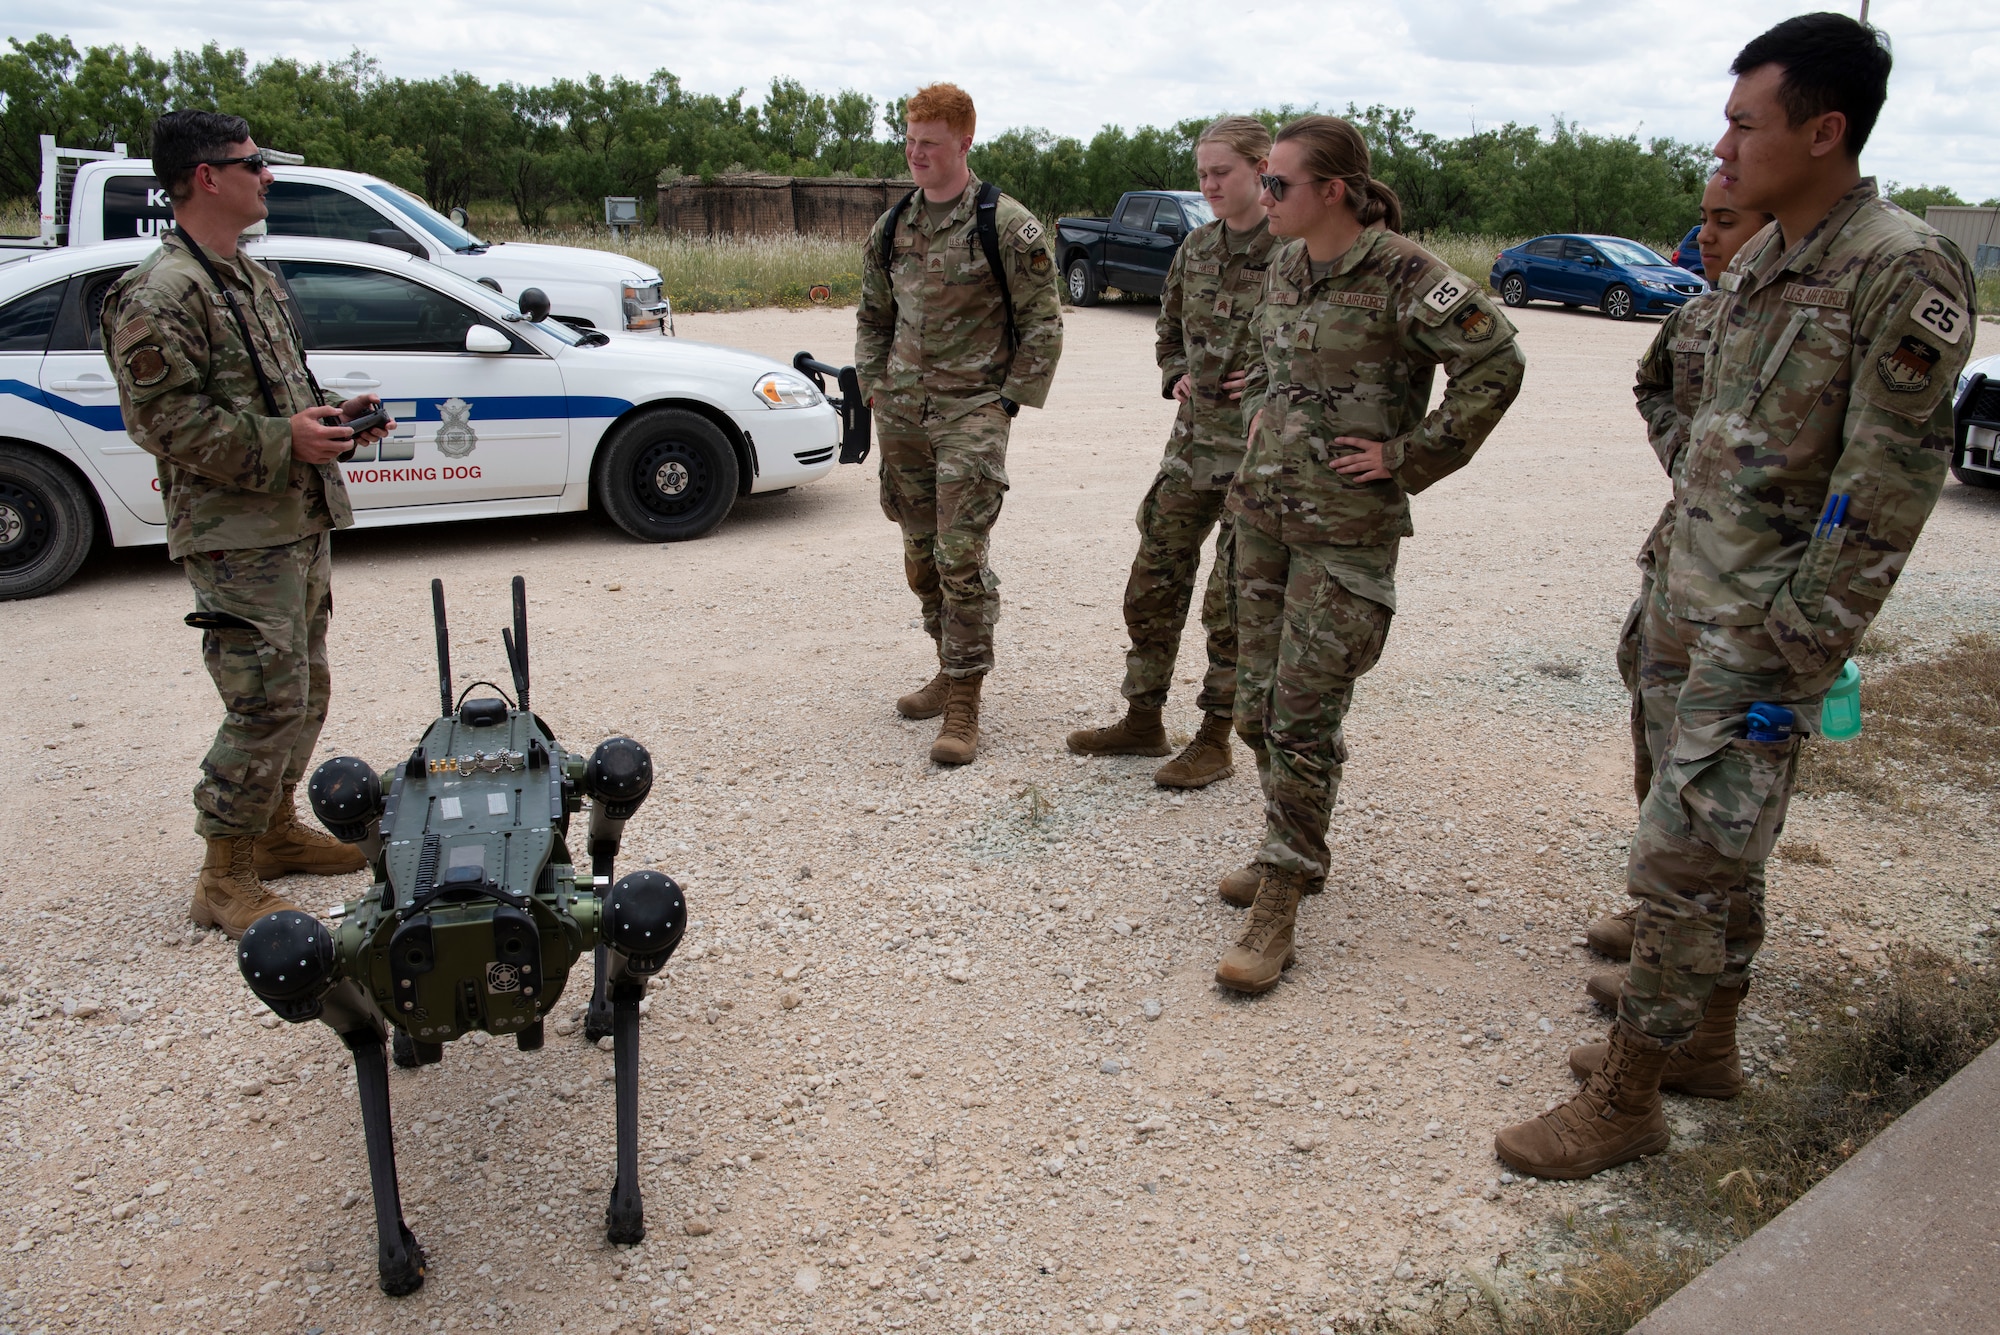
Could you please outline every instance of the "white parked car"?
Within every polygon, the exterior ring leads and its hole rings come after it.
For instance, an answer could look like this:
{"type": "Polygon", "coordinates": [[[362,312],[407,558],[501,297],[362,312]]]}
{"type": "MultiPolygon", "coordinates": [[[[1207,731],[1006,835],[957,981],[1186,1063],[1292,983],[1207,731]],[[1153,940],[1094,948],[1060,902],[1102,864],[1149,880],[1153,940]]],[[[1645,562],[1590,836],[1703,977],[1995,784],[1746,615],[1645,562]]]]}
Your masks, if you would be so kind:
{"type": "Polygon", "coordinates": [[[1953,474],[1964,484],[1989,489],[2000,489],[2000,354],[1971,362],[1960,375],[1955,392],[1955,438],[1951,464],[1953,474]]]}
{"type": "MultiPolygon", "coordinates": [[[[274,179],[266,198],[270,217],[255,230],[268,234],[348,240],[399,250],[516,298],[530,286],[546,294],[554,318],[585,328],[672,333],[672,312],[657,269],[621,254],[588,248],[520,243],[487,243],[406,190],[363,172],[305,166],[297,156],[265,150],[274,179]]],[[[92,246],[127,239],[156,237],[173,226],[171,203],[147,159],[126,158],[123,144],[109,152],[64,148],[42,135],[41,230],[34,236],[0,237],[0,264],[23,250],[92,246]]]]}
{"type": "MultiPolygon", "coordinates": [[[[360,527],[584,510],[594,502],[628,533],[647,542],[698,538],[718,525],[740,495],[787,489],[825,476],[847,440],[865,455],[866,414],[847,422],[807,374],[743,351],[644,334],[579,330],[555,320],[533,320],[489,288],[383,246],[295,237],[266,237],[247,242],[246,251],[283,275],[296,297],[315,375],[330,392],[377,392],[399,424],[392,435],[342,465],[360,527]]],[[[102,344],[99,316],[108,285],[150,254],[158,242],[138,240],[43,252],[0,266],[0,598],[32,597],[54,590],[72,575],[99,535],[118,546],[165,542],[164,514],[154,460],[128,438],[102,344]]]]}

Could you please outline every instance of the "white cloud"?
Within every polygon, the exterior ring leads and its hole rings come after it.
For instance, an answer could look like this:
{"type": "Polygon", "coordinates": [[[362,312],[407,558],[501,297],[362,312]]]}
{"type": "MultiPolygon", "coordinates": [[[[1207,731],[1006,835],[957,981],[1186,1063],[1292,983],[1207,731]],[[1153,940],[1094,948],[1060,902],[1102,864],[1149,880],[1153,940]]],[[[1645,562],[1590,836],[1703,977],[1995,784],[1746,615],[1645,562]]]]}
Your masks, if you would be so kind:
{"type": "MultiPolygon", "coordinates": [[[[1544,126],[1559,115],[1599,131],[1706,141],[1717,133],[1734,51],[1769,24],[1825,0],[1742,0],[1722,14],[1667,0],[1404,0],[1393,6],[1349,0],[1251,0],[1232,12],[1173,0],[1072,0],[1053,6],[960,6],[945,8],[899,0],[874,3],[675,0],[640,7],[577,0],[436,0],[422,8],[361,0],[330,6],[298,0],[240,0],[220,15],[171,6],[10,0],[0,32],[25,37],[41,31],[67,33],[80,44],[143,44],[157,52],[216,39],[261,58],[335,59],[359,45],[395,76],[425,77],[460,68],[490,80],[538,81],[590,72],[641,77],[666,67],[693,90],[760,97],[773,77],[790,76],[823,91],[852,86],[884,100],[939,78],[960,82],[977,97],[986,131],[1028,124],[1086,138],[1103,124],[1157,124],[1260,105],[1382,103],[1415,108],[1420,125],[1447,135],[1508,120],[1544,126]]],[[[1974,199],[2000,195],[2000,138],[1991,122],[1991,90],[2000,79],[2000,25],[1990,4],[1966,0],[1874,0],[1871,17],[1891,33],[1899,59],[1888,106],[1863,165],[1884,179],[1948,184],[1974,199]]]]}

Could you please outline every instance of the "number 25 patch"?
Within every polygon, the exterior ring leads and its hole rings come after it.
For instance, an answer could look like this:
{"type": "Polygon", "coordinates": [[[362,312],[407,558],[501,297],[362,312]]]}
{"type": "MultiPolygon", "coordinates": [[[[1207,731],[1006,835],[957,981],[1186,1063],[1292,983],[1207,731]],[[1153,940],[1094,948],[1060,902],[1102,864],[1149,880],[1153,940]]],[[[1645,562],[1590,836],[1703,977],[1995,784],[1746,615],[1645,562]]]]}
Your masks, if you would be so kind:
{"type": "Polygon", "coordinates": [[[1424,304],[1441,313],[1447,312],[1469,292],[1469,286],[1466,281],[1452,273],[1448,273],[1422,299],[1424,304]]]}
{"type": "Polygon", "coordinates": [[[1955,345],[1962,336],[1969,319],[1967,311],[1935,288],[1926,290],[1918,300],[1914,313],[1916,321],[1945,343],[1955,345]]]}

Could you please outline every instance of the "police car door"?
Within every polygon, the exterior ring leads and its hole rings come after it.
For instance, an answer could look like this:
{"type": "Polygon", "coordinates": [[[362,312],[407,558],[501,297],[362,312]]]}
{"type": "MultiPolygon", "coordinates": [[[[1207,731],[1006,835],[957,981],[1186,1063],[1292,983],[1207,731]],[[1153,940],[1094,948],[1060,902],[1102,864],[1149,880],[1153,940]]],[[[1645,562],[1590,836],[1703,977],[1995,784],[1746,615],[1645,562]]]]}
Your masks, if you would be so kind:
{"type": "Polygon", "coordinates": [[[163,526],[165,521],[156,461],[131,441],[124,428],[118,394],[104,354],[100,318],[107,289],[131,267],[123,264],[71,276],[40,372],[45,400],[59,415],[72,440],[118,499],[144,523],[163,526]]]}
{"type": "Polygon", "coordinates": [[[568,423],[560,372],[551,358],[487,314],[406,275],[353,263],[278,258],[277,262],[290,286],[307,336],[310,363],[323,388],[335,394],[376,393],[399,425],[391,436],[342,465],[356,510],[489,503],[514,513],[552,507],[567,477],[568,423]],[[506,335],[509,352],[467,352],[467,331],[477,325],[506,335]],[[548,507],[522,503],[547,497],[548,507]]]}

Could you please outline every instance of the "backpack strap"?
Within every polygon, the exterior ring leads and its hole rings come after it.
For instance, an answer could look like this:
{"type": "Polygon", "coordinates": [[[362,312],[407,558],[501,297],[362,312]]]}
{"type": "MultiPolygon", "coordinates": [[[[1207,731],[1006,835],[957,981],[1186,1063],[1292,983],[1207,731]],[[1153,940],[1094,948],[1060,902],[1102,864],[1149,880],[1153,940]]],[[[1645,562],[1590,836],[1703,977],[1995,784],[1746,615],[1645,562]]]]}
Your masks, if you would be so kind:
{"type": "Polygon", "coordinates": [[[982,183],[976,202],[976,229],[979,241],[990,269],[1000,289],[1008,348],[1011,352],[1019,347],[1019,340],[1010,288],[1001,257],[997,224],[997,204],[1002,194],[998,185],[991,181],[982,183]]]}
{"type": "Polygon", "coordinates": [[[198,242],[177,225],[173,231],[193,255],[209,278],[215,285],[219,295],[234,317],[269,415],[273,417],[281,416],[270,382],[260,358],[237,294],[224,284],[219,273],[198,242]]]}
{"type": "Polygon", "coordinates": [[[895,232],[901,217],[916,198],[918,192],[914,189],[890,208],[879,247],[879,265],[886,271],[893,261],[895,232]]]}

